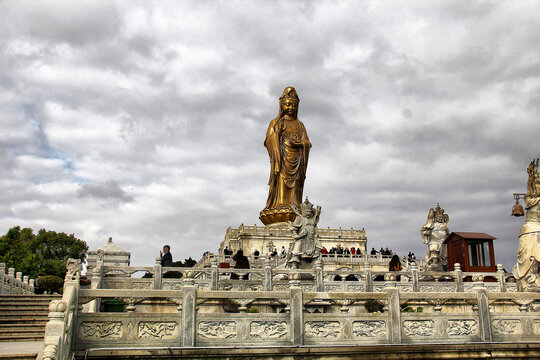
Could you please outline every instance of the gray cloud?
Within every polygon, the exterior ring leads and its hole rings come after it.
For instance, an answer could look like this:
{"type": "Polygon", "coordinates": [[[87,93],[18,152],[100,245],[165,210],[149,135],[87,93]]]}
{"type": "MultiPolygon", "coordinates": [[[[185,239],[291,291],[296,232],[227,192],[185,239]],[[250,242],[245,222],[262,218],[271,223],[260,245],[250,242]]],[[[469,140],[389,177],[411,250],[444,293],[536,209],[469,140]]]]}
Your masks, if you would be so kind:
{"type": "Polygon", "coordinates": [[[268,122],[277,115],[278,98],[286,85],[296,86],[301,99],[299,116],[306,126],[313,145],[305,188],[310,200],[324,207],[320,226],[366,227],[370,246],[388,246],[402,252],[424,253],[419,233],[429,210],[438,201],[450,216],[452,231],[485,231],[499,238],[495,244],[497,258],[508,270],[515,261],[520,220],[509,217],[513,193],[525,190],[527,162],[540,154],[536,136],[539,132],[540,64],[536,44],[540,8],[536,2],[413,2],[211,2],[190,1],[171,4],[77,2],[76,8],[61,1],[39,5],[25,1],[0,3],[0,122],[0,163],[3,169],[0,189],[8,189],[0,201],[0,231],[16,225],[48,228],[77,234],[95,248],[109,237],[131,251],[134,264],[153,263],[150,252],[169,242],[177,259],[217,249],[227,227],[256,223],[267,196],[268,158],[263,143],[268,122]]]}
{"type": "Polygon", "coordinates": [[[127,194],[116,181],[109,181],[102,184],[81,184],[80,187],[77,191],[78,196],[81,198],[87,197],[99,199],[115,199],[120,200],[124,202],[128,202],[133,201],[133,197],[127,194]]]}

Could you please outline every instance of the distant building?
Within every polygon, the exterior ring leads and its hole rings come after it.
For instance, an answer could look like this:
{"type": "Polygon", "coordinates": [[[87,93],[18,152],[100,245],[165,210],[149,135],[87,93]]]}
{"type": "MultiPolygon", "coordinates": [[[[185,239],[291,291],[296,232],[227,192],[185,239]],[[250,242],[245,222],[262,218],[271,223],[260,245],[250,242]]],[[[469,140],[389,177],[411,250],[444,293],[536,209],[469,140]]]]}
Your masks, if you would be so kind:
{"type": "MultiPolygon", "coordinates": [[[[130,266],[130,252],[123,249],[114,244],[110,236],[107,243],[96,250],[89,251],[87,259],[87,271],[86,276],[91,277],[94,268],[99,257],[99,252],[103,251],[104,265],[109,266],[130,266]]],[[[124,275],[129,277],[129,275],[121,272],[117,272],[118,276],[124,275]]]]}

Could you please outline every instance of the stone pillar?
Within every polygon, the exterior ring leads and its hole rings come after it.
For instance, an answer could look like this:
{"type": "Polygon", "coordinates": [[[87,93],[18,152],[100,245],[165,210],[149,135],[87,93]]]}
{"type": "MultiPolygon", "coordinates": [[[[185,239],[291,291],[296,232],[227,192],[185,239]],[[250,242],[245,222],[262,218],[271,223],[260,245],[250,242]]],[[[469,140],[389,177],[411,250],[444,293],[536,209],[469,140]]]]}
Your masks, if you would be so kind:
{"type": "Polygon", "coordinates": [[[411,270],[412,290],[414,292],[419,292],[419,287],[418,270],[417,265],[411,265],[411,270]]]}
{"type": "Polygon", "coordinates": [[[214,257],[211,262],[211,290],[216,291],[219,289],[219,271],[217,261],[214,257]]]}
{"type": "Polygon", "coordinates": [[[264,291],[272,291],[273,287],[272,277],[272,273],[271,260],[268,258],[266,258],[264,264],[264,291]]]}
{"type": "Polygon", "coordinates": [[[196,290],[194,280],[191,276],[194,275],[190,272],[187,272],[183,281],[182,294],[182,325],[183,329],[182,336],[182,346],[187,347],[191,347],[195,346],[196,322],[196,290]]]}
{"type": "Polygon", "coordinates": [[[291,341],[291,345],[303,345],[304,322],[303,317],[303,296],[302,289],[294,283],[290,288],[290,313],[291,341]]]}
{"type": "Polygon", "coordinates": [[[22,272],[17,272],[16,275],[16,279],[21,282],[22,282],[22,276],[23,276],[22,272]]]}
{"type": "Polygon", "coordinates": [[[13,294],[14,288],[15,272],[15,268],[9,268],[8,271],[8,278],[9,284],[7,288],[7,294],[13,294]]]}
{"type": "Polygon", "coordinates": [[[500,289],[501,292],[505,292],[507,291],[506,287],[505,276],[505,272],[502,264],[497,264],[497,268],[498,278],[500,289]]]}
{"type": "Polygon", "coordinates": [[[315,265],[316,275],[316,291],[319,292],[324,292],[324,284],[323,265],[321,259],[322,258],[319,258],[315,265]]]}
{"type": "Polygon", "coordinates": [[[389,341],[392,344],[397,344],[401,343],[401,316],[400,299],[399,292],[398,288],[394,287],[389,287],[384,290],[387,292],[388,319],[389,341]]]}
{"type": "Polygon", "coordinates": [[[474,289],[476,292],[478,309],[479,321],[479,328],[481,341],[489,342],[492,341],[491,322],[490,317],[488,297],[487,289],[483,287],[478,287],[474,289]]]}
{"type": "Polygon", "coordinates": [[[454,266],[454,271],[456,278],[456,282],[457,286],[456,291],[459,292],[464,292],[463,279],[463,274],[460,265],[460,263],[455,263],[454,266]]]}
{"type": "Polygon", "coordinates": [[[373,292],[373,286],[372,273],[371,268],[369,263],[365,263],[364,267],[365,279],[365,292],[373,292]]]}
{"type": "Polygon", "coordinates": [[[5,275],[6,277],[5,270],[5,263],[0,263],[0,294],[4,294],[4,289],[5,275]]]}
{"type": "Polygon", "coordinates": [[[161,259],[160,257],[156,257],[155,262],[154,272],[153,283],[153,289],[156,290],[161,290],[162,288],[162,272],[161,259]]]}

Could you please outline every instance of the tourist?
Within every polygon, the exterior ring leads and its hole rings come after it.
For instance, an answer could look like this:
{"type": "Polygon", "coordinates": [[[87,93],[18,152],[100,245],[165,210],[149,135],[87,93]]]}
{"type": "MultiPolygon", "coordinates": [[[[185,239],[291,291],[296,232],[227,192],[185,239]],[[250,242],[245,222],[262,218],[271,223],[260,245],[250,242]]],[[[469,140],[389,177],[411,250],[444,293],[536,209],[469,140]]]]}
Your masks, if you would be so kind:
{"type": "Polygon", "coordinates": [[[328,251],[324,246],[321,251],[322,255],[322,256],[326,256],[328,253],[328,251]]]}
{"type": "MultiPolygon", "coordinates": [[[[169,245],[165,245],[162,251],[160,251],[161,262],[161,266],[164,267],[172,267],[173,265],[172,255],[170,252],[170,247],[169,245]]],[[[170,271],[168,272],[164,272],[162,275],[163,278],[173,277],[173,273],[177,273],[175,272],[170,271]]]]}
{"type": "Polygon", "coordinates": [[[161,265],[163,267],[172,267],[173,265],[172,255],[170,252],[170,247],[169,245],[165,245],[162,251],[160,251],[161,265]]]}
{"type": "Polygon", "coordinates": [[[254,255],[254,259],[258,259],[260,255],[260,253],[256,248],[253,254],[254,255]]]}
{"type": "Polygon", "coordinates": [[[354,257],[356,254],[356,249],[353,247],[351,247],[350,252],[350,254],[354,257]]]}
{"type": "MultiPolygon", "coordinates": [[[[232,259],[236,262],[234,268],[237,269],[249,269],[250,267],[248,258],[243,254],[243,250],[238,250],[236,254],[235,254],[232,259]]],[[[231,273],[231,279],[239,279],[239,277],[236,273],[231,273]]],[[[242,275],[245,280],[249,279],[249,274],[242,275]]]]}
{"type": "Polygon", "coordinates": [[[377,253],[377,249],[376,251],[372,246],[372,249],[370,253],[370,255],[376,256],[378,252],[377,253]]]}
{"type": "Polygon", "coordinates": [[[228,246],[226,246],[223,252],[225,256],[225,258],[229,258],[230,256],[230,254],[231,256],[233,252],[230,250],[229,250],[228,246]]]}
{"type": "Polygon", "coordinates": [[[287,254],[287,252],[284,246],[282,246],[281,252],[280,256],[282,257],[280,258],[285,258],[287,254]]]}
{"type": "Polygon", "coordinates": [[[398,255],[393,255],[393,256],[389,264],[389,271],[401,271],[402,269],[402,267],[398,255]]]}

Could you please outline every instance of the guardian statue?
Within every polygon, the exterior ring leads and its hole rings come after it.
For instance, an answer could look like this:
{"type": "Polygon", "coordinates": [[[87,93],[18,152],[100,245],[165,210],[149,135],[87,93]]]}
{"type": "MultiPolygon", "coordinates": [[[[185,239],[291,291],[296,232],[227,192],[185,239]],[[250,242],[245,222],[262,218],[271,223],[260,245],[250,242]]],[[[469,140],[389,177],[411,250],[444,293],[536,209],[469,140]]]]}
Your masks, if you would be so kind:
{"type": "Polygon", "coordinates": [[[526,222],[522,227],[519,236],[519,243],[517,255],[517,263],[513,269],[513,274],[517,281],[518,291],[529,291],[540,292],[540,278],[539,274],[540,256],[540,182],[538,170],[539,160],[537,159],[531,162],[527,169],[528,175],[528,179],[527,192],[525,197],[526,217],[526,222]]]}
{"type": "Polygon", "coordinates": [[[446,246],[443,243],[446,238],[450,233],[448,228],[449,220],[449,216],[444,213],[444,209],[441,209],[438,203],[437,203],[436,207],[429,210],[426,223],[420,230],[423,242],[427,245],[426,270],[433,271],[447,271],[448,265],[446,246]]]}
{"type": "Polygon", "coordinates": [[[311,268],[314,260],[320,257],[322,246],[316,235],[317,224],[319,220],[322,207],[318,206],[315,210],[307,198],[300,208],[293,204],[290,205],[296,215],[294,222],[288,221],[287,226],[291,230],[293,237],[293,243],[291,243],[286,260],[286,266],[292,269],[305,268],[311,268]]]}

